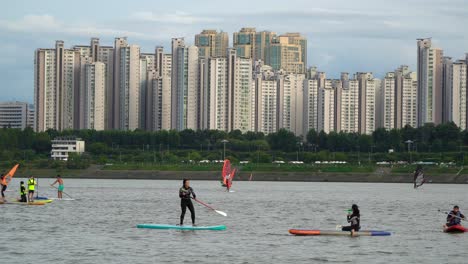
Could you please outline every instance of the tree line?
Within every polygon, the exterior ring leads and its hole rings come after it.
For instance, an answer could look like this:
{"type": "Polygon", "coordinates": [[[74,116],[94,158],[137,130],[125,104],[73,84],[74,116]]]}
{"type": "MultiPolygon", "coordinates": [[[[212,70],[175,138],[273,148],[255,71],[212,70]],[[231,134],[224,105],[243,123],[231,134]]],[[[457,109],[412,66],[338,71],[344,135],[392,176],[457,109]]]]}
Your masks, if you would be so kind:
{"type": "Polygon", "coordinates": [[[409,159],[405,155],[411,152],[415,155],[419,153],[464,152],[468,142],[468,132],[460,130],[453,122],[439,125],[427,124],[421,127],[415,128],[408,126],[401,129],[388,130],[381,128],[377,129],[370,135],[342,132],[332,132],[328,133],[311,130],[303,137],[297,137],[291,132],[281,128],[278,132],[266,135],[259,132],[251,132],[243,133],[238,130],[227,132],[216,130],[200,130],[196,131],[189,129],[181,131],[145,131],[141,130],[129,131],[108,130],[104,131],[86,130],[74,130],[35,132],[30,128],[22,129],[0,128],[0,161],[47,159],[50,155],[51,145],[51,140],[57,137],[71,136],[83,139],[86,143],[86,152],[95,160],[130,161],[141,160],[154,161],[158,160],[177,161],[183,158],[197,160],[203,159],[216,160],[222,159],[224,155],[224,145],[226,149],[225,154],[235,160],[255,160],[259,162],[267,162],[278,159],[311,161],[327,159],[344,160],[354,160],[362,158],[358,153],[370,154],[383,160],[387,159],[385,155],[391,150],[401,156],[394,159],[409,159]],[[223,140],[229,141],[223,144],[223,140]]]}

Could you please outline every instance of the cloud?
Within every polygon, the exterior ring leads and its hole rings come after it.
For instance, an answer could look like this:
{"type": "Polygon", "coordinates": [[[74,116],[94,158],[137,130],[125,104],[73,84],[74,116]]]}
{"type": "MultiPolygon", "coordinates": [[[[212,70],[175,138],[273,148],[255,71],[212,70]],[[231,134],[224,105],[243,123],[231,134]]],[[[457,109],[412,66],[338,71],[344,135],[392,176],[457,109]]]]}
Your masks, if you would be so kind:
{"type": "Polygon", "coordinates": [[[79,25],[73,24],[67,24],[63,23],[52,16],[46,14],[44,15],[27,15],[17,20],[10,21],[4,20],[0,20],[0,28],[10,32],[38,34],[38,33],[45,34],[57,34],[87,37],[95,36],[110,37],[123,36],[132,37],[140,39],[144,39],[153,40],[157,39],[155,35],[151,34],[128,30],[103,27],[98,27],[84,23],[79,25]]]}
{"type": "Polygon", "coordinates": [[[219,21],[218,18],[202,16],[195,16],[185,12],[178,11],[174,13],[169,13],[163,14],[155,13],[148,11],[144,11],[140,12],[134,12],[129,18],[137,21],[152,22],[166,23],[185,24],[192,24],[197,23],[214,22],[219,21]]]}

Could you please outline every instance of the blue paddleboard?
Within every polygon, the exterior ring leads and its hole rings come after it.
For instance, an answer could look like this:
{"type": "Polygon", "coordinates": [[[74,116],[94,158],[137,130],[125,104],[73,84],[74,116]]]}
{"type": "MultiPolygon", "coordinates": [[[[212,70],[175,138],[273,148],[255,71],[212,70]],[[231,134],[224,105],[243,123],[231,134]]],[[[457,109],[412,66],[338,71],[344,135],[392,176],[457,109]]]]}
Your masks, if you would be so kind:
{"type": "Polygon", "coordinates": [[[157,224],[138,224],[137,227],[138,228],[161,229],[167,229],[186,230],[225,230],[227,226],[222,225],[214,226],[183,226],[175,225],[157,224]]]}

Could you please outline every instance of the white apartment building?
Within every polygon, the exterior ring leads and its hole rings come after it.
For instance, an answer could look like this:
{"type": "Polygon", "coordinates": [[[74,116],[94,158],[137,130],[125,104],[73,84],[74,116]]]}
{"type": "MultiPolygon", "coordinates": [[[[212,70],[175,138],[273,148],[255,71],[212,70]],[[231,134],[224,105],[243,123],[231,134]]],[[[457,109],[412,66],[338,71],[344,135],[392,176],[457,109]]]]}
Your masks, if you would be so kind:
{"type": "Polygon", "coordinates": [[[139,127],[142,129],[146,129],[147,113],[147,97],[148,93],[147,89],[149,80],[148,77],[148,72],[155,71],[156,55],[152,53],[140,53],[140,87],[139,92],[140,96],[139,107],[140,107],[139,116],[140,122],[139,127]]]}
{"type": "Polygon", "coordinates": [[[455,62],[452,62],[451,58],[445,56],[443,64],[443,77],[444,81],[443,85],[444,103],[444,111],[443,122],[453,122],[464,131],[467,127],[467,63],[463,60],[459,60],[455,62]]]}
{"type": "Polygon", "coordinates": [[[324,131],[325,133],[329,133],[335,130],[335,97],[334,80],[326,79],[324,85],[324,86],[319,88],[318,94],[317,109],[317,127],[316,131],[324,131]]]}
{"type": "Polygon", "coordinates": [[[85,142],[80,139],[81,138],[69,138],[66,137],[62,138],[56,138],[52,140],[52,142],[51,159],[67,161],[70,153],[74,153],[81,154],[85,151],[85,142]]]}
{"type": "Polygon", "coordinates": [[[304,121],[304,128],[303,135],[307,135],[308,131],[312,129],[318,131],[318,106],[319,90],[321,86],[321,81],[318,77],[313,79],[304,79],[304,92],[303,97],[304,115],[303,113],[304,121]]]}
{"type": "Polygon", "coordinates": [[[355,74],[355,79],[357,79],[359,87],[359,133],[364,134],[371,134],[375,129],[375,120],[376,122],[375,113],[376,85],[380,85],[380,82],[375,79],[371,73],[359,73],[355,74]]]}
{"type": "Polygon", "coordinates": [[[427,38],[425,39],[418,39],[417,44],[418,51],[417,64],[418,92],[418,126],[421,126],[427,123],[441,124],[442,120],[443,107],[442,76],[442,63],[443,51],[440,49],[432,47],[431,38],[427,38]]]}
{"type": "Polygon", "coordinates": [[[354,79],[349,79],[349,75],[347,73],[343,73],[341,78],[343,85],[341,92],[341,96],[340,107],[341,112],[340,117],[341,117],[340,126],[340,131],[349,132],[359,132],[359,84],[358,80],[354,79]]]}
{"type": "Polygon", "coordinates": [[[278,82],[271,66],[263,65],[259,65],[256,71],[254,82],[255,100],[253,109],[254,113],[254,125],[253,127],[255,132],[261,132],[267,134],[277,132],[277,92],[278,82]]]}
{"type": "Polygon", "coordinates": [[[303,115],[304,111],[303,102],[303,97],[305,74],[285,74],[280,72],[278,78],[279,78],[278,101],[279,106],[278,111],[278,124],[279,128],[284,128],[294,133],[298,136],[304,135],[304,128],[303,115]]]}
{"type": "Polygon", "coordinates": [[[13,102],[0,102],[0,128],[8,128],[25,129],[26,127],[30,127],[34,129],[34,106],[29,104],[25,102],[20,102],[17,101],[13,102]]]}
{"type": "Polygon", "coordinates": [[[396,86],[395,84],[396,80],[394,71],[387,73],[382,82],[381,99],[381,105],[377,106],[382,108],[382,123],[383,121],[382,127],[388,130],[396,128],[395,119],[396,112],[395,110],[396,104],[395,99],[396,101],[395,93],[396,95],[396,86]]]}
{"type": "Polygon", "coordinates": [[[84,129],[105,130],[105,107],[106,77],[106,65],[101,62],[94,62],[86,64],[84,74],[84,84],[85,93],[82,99],[84,103],[84,129]]]}
{"type": "Polygon", "coordinates": [[[199,110],[198,106],[199,78],[199,71],[198,48],[195,46],[186,46],[183,39],[172,39],[172,80],[171,78],[172,89],[171,93],[172,99],[172,129],[180,130],[189,129],[198,129],[198,124],[199,110]]]}

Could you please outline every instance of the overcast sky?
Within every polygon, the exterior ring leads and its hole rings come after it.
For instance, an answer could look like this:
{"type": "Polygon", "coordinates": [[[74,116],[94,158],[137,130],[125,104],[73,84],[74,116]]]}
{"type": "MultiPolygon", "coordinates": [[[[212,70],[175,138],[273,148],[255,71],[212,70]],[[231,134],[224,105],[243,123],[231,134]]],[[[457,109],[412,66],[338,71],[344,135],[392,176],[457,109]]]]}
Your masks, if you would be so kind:
{"type": "Polygon", "coordinates": [[[67,47],[77,44],[88,44],[90,37],[99,37],[103,45],[112,45],[115,36],[127,36],[130,43],[140,45],[143,52],[152,52],[155,45],[162,45],[169,51],[171,37],[185,37],[188,43],[194,43],[194,35],[204,29],[216,29],[228,32],[232,44],[232,33],[243,27],[255,27],[259,30],[269,30],[277,33],[300,32],[308,38],[308,64],[317,66],[330,77],[338,77],[340,72],[370,71],[379,77],[403,64],[409,65],[415,71],[416,57],[416,38],[432,36],[435,46],[443,48],[445,55],[458,59],[463,57],[468,50],[468,0],[395,0],[391,1],[375,0],[237,0],[230,1],[214,0],[138,0],[124,1],[82,0],[74,1],[52,0],[17,0],[2,2],[0,13],[0,35],[2,46],[0,50],[0,101],[17,100],[33,102],[33,65],[35,48],[52,48],[56,39],[64,40],[67,47]]]}

